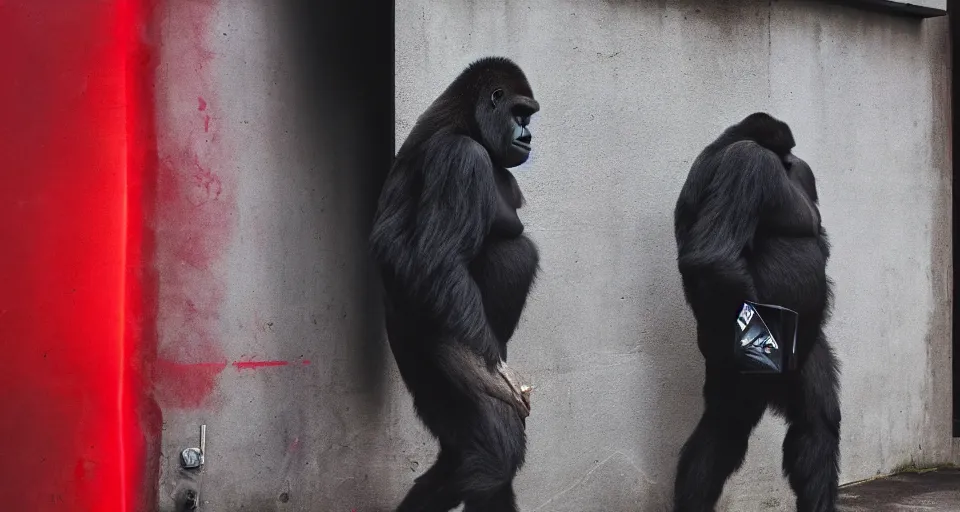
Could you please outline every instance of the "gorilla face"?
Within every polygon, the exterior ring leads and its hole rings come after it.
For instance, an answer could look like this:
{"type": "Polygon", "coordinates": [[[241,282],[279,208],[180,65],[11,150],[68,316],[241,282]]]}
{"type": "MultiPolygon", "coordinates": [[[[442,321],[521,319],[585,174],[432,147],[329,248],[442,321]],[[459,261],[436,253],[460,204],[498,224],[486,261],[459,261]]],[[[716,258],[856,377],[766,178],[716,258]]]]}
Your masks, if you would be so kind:
{"type": "Polygon", "coordinates": [[[808,164],[803,160],[795,155],[791,152],[784,156],[782,159],[785,169],[789,172],[795,172],[806,175],[812,172],[808,164]]]}
{"type": "Polygon", "coordinates": [[[486,98],[480,98],[476,114],[483,145],[487,148],[494,163],[505,168],[516,167],[526,162],[530,154],[532,137],[529,127],[530,117],[539,111],[539,104],[532,98],[506,91],[502,88],[497,88],[486,98]]]}
{"type": "Polygon", "coordinates": [[[792,153],[788,153],[781,161],[785,169],[788,176],[792,179],[806,185],[812,185],[814,180],[812,171],[809,165],[802,159],[796,156],[792,153]]]}
{"type": "Polygon", "coordinates": [[[798,184],[804,189],[811,200],[815,203],[819,201],[816,188],[814,175],[809,165],[802,159],[796,156],[792,153],[788,153],[782,160],[788,178],[798,184]]]}

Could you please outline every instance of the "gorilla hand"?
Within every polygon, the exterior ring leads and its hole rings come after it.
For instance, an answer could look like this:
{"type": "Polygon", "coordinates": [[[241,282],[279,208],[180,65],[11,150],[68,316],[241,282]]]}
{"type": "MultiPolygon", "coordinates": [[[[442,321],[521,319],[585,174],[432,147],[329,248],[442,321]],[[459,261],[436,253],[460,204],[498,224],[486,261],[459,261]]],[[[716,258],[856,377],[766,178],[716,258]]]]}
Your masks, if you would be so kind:
{"type": "Polygon", "coordinates": [[[526,418],[530,414],[529,396],[532,388],[522,384],[518,374],[501,361],[492,369],[481,356],[462,343],[450,342],[438,345],[438,363],[453,385],[466,395],[475,398],[485,395],[505,402],[515,408],[521,418],[526,418]]]}
{"type": "Polygon", "coordinates": [[[497,371],[500,375],[507,383],[513,393],[515,400],[519,400],[523,405],[527,413],[522,417],[528,416],[531,407],[530,400],[530,396],[533,390],[531,386],[521,383],[525,380],[517,372],[507,365],[505,361],[500,361],[497,366],[497,371]]]}

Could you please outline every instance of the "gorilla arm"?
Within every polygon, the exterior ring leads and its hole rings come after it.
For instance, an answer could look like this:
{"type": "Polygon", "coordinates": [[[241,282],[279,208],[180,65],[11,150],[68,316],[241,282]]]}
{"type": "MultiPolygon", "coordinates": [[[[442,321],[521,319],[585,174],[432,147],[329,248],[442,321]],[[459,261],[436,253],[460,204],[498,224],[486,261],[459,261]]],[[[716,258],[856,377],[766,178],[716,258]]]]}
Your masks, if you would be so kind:
{"type": "Polygon", "coordinates": [[[495,218],[498,198],[490,157],[482,146],[468,137],[438,134],[426,141],[414,162],[402,162],[397,165],[414,165],[406,169],[420,174],[407,179],[421,180],[422,188],[419,198],[404,196],[404,190],[394,188],[395,196],[385,197],[382,223],[372,237],[374,254],[389,269],[396,287],[418,312],[436,326],[442,339],[436,348],[437,363],[452,383],[468,396],[475,396],[481,392],[512,403],[524,417],[529,409],[498,370],[501,365],[499,341],[488,325],[479,288],[469,273],[467,266],[478,254],[495,218]],[[404,205],[411,208],[391,207],[386,205],[404,205]]]}
{"type": "MultiPolygon", "coordinates": [[[[778,197],[782,190],[783,172],[781,163],[774,153],[751,141],[740,141],[729,145],[712,159],[716,167],[706,193],[701,201],[697,219],[691,227],[687,238],[679,249],[678,266],[681,274],[697,283],[699,288],[698,301],[712,307],[738,307],[742,300],[757,300],[755,287],[744,253],[752,243],[764,205],[778,197]]],[[[709,159],[699,165],[708,165],[712,163],[709,159]]]]}

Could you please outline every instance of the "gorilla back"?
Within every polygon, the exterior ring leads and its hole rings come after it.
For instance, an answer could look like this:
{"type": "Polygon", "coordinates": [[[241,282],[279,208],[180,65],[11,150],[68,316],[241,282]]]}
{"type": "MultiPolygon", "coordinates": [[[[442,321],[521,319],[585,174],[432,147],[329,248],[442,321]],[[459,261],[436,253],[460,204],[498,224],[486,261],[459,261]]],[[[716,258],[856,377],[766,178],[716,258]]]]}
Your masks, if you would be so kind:
{"type": "Polygon", "coordinates": [[[417,480],[398,511],[443,511],[465,502],[467,511],[516,511],[512,481],[523,462],[525,451],[524,419],[528,410],[496,370],[507,358],[506,346],[518,323],[537,272],[539,257],[534,245],[525,235],[517,212],[524,199],[509,168],[524,163],[530,151],[529,119],[539,108],[524,74],[517,65],[503,58],[485,58],[469,66],[421,116],[400,149],[383,188],[371,238],[372,252],[380,267],[386,293],[387,333],[401,375],[413,398],[418,415],[441,444],[436,464],[417,480]]]}
{"type": "MultiPolygon", "coordinates": [[[[706,332],[731,332],[736,312],[744,300],[774,304],[794,310],[799,314],[798,356],[802,360],[827,316],[831,303],[830,281],[826,275],[829,246],[827,235],[821,224],[814,176],[809,166],[790,152],[795,144],[788,125],[759,112],[729,128],[698,156],[680,193],[675,212],[675,232],[678,248],[678,264],[686,297],[701,329],[706,332]]],[[[705,356],[719,363],[728,354],[719,352],[723,347],[701,346],[705,356]]]]}
{"type": "Polygon", "coordinates": [[[749,436],[769,404],[785,417],[790,427],[783,444],[783,469],[796,495],[798,512],[826,512],[834,510],[837,494],[840,420],[838,366],[821,328],[830,309],[830,283],[825,271],[830,246],[821,224],[814,176],[808,165],[790,152],[795,144],[788,125],[760,112],[729,128],[698,156],[680,193],[675,212],[675,231],[684,293],[698,323],[698,345],[706,361],[703,416],[682,450],[675,484],[674,511],[712,511],[728,477],[742,465],[749,436]],[[788,307],[798,313],[796,370],[772,377],[740,374],[734,363],[735,318],[744,300],[788,307]]]}

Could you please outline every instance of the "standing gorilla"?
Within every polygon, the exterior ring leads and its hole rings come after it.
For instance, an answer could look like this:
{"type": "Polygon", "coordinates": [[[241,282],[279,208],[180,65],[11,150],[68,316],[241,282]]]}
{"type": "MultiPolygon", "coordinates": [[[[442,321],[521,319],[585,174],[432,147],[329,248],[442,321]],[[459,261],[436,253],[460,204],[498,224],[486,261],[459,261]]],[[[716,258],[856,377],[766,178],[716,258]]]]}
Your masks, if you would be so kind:
{"type": "Polygon", "coordinates": [[[682,189],[675,209],[675,233],[678,246],[678,263],[686,299],[697,321],[699,348],[705,359],[704,414],[681,452],[675,488],[674,511],[712,511],[729,476],[742,465],[750,434],[769,404],[787,419],[789,429],[783,444],[783,471],[796,495],[798,512],[833,512],[837,496],[840,416],[837,361],[821,330],[831,307],[831,283],[825,272],[830,247],[821,224],[814,177],[807,163],[790,153],[795,144],[788,125],[764,113],[755,113],[728,129],[698,156],[682,189]],[[734,366],[735,319],[744,300],[784,306],[798,313],[796,369],[781,375],[741,375],[734,366]]]}
{"type": "Polygon", "coordinates": [[[525,162],[531,150],[528,122],[539,109],[525,75],[517,65],[504,58],[484,58],[467,67],[418,120],[397,155],[382,192],[371,238],[372,252],[381,270],[386,296],[386,326],[391,348],[419,416],[440,444],[437,462],[418,478],[397,511],[447,511],[464,502],[466,512],[517,511],[512,481],[525,458],[525,419],[529,412],[528,390],[506,366],[506,344],[516,328],[538,268],[538,251],[524,233],[517,211],[524,199],[509,169],[525,162]]]}

